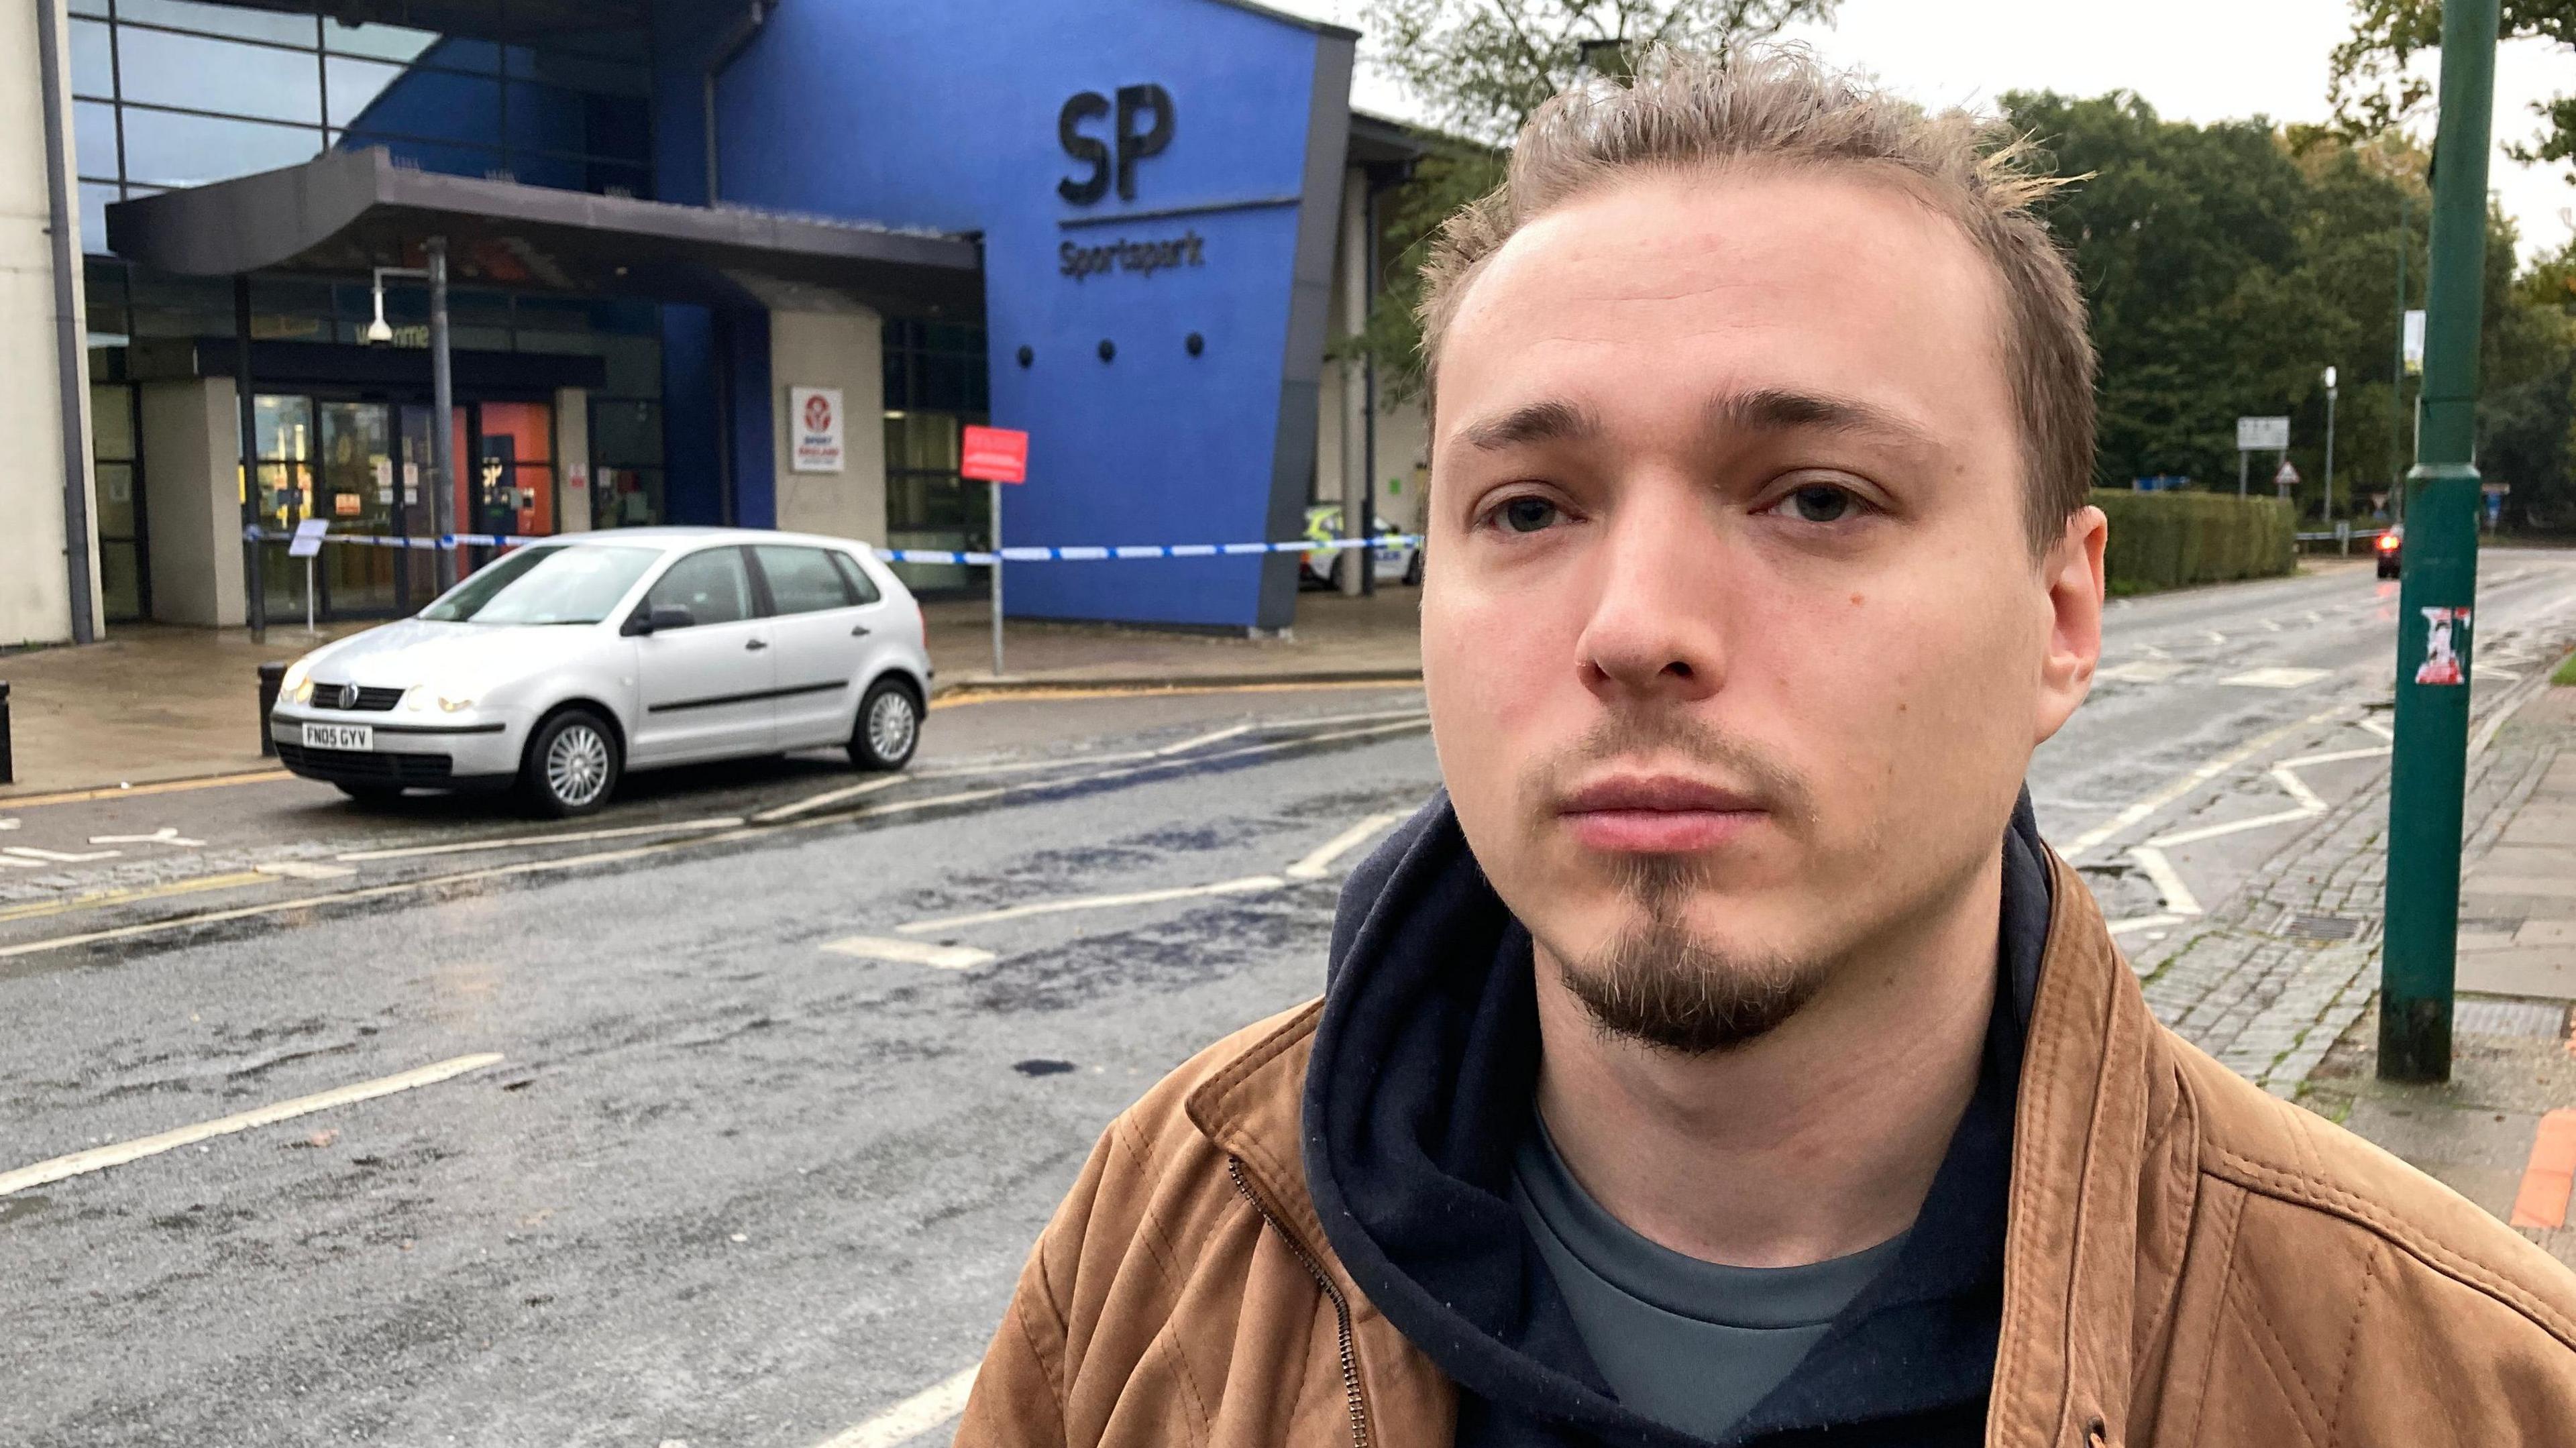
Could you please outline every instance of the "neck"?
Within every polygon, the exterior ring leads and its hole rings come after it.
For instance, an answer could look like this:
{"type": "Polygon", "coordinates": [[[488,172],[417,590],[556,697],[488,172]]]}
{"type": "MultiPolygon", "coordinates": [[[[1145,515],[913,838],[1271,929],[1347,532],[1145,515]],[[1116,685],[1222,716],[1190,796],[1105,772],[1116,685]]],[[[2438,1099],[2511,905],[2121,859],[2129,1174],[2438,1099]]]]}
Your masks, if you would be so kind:
{"type": "Polygon", "coordinates": [[[1975,1087],[1996,986],[2002,872],[1998,856],[1925,920],[1841,962],[1807,1005],[1768,1035],[1729,1050],[1691,1058],[1601,1031],[1565,983],[1560,961],[1542,945],[1535,950],[1542,1052],[1536,1100],[1551,1137],[1578,1181],[1615,1217],[1664,1247],[1708,1262],[1756,1267],[1810,1264],[1882,1244],[1913,1224],[1975,1087]]]}

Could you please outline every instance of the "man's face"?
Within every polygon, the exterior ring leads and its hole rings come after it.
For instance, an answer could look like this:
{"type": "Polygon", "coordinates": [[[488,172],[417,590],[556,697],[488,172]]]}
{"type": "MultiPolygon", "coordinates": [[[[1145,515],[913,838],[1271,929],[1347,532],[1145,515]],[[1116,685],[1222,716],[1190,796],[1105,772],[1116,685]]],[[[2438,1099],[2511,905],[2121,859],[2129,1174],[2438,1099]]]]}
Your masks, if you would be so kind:
{"type": "Polygon", "coordinates": [[[1635,177],[1575,201],[1514,235],[1470,285],[1441,346],[1422,618],[1425,673],[1441,767],[1472,850],[1500,894],[1604,1025],[1686,1052],[1728,1046],[1777,1024],[1849,964],[1886,956],[1990,869],[2030,754],[2080,703],[2098,650],[2100,516],[2088,510],[2038,559],[2026,533],[2021,437],[2005,371],[1998,278],[1955,226],[1888,182],[1813,171],[1635,177]]]}

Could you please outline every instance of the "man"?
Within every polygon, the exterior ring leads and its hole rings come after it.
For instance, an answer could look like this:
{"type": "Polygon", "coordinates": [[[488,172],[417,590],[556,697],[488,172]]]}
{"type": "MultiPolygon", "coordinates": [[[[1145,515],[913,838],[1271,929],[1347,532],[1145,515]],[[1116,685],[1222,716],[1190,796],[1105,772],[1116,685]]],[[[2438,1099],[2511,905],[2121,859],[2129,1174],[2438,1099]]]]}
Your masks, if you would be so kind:
{"type": "Polygon", "coordinates": [[[1894,103],[1789,52],[1651,63],[1639,84],[1560,96],[1521,135],[1506,187],[1450,222],[1425,278],[1435,437],[1422,617],[1426,688],[1445,790],[1344,889],[1325,998],[1211,1047],[1114,1122],[1036,1250],[981,1371],[959,1444],[1516,1444],[2477,1445],[2576,1441],[2576,1278],[2477,1209],[2354,1138],[2234,1077],[2154,1022],[2081,880],[2040,843],[2019,790],[2031,754],[2084,699],[2099,651],[2104,519],[2091,507],[2093,363],[2075,279],[2029,208],[2051,187],[1985,125],[1894,103]]]}

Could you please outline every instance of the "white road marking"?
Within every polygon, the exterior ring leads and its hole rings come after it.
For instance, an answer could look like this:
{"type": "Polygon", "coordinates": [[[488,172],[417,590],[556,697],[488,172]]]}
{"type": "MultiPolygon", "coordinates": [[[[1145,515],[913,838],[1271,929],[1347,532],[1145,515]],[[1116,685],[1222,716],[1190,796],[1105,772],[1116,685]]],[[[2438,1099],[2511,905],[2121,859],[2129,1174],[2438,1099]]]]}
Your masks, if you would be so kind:
{"type": "Polygon", "coordinates": [[[2096,670],[2095,679],[2124,682],[2153,683],[2164,682],[2187,670],[2187,665],[2164,658],[2148,658],[2128,661],[2118,665],[2096,670]]]}
{"type": "Polygon", "coordinates": [[[971,1367],[820,1443],[815,1448],[895,1448],[962,1415],[978,1371],[971,1367]]]}
{"type": "Polygon", "coordinates": [[[2329,806],[2294,771],[2289,764],[2285,763],[2268,770],[2269,777],[2311,814],[2322,814],[2329,806]]]}
{"type": "Polygon", "coordinates": [[[2294,769],[2367,758],[2388,757],[2392,752],[2391,746],[2329,752],[2304,756],[2284,761],[2275,768],[2294,769]]]}
{"type": "Polygon", "coordinates": [[[1365,817],[1286,868],[1285,875],[1294,880],[1311,880],[1323,878],[1337,859],[1407,816],[1401,812],[1386,812],[1365,817]]]}
{"type": "Polygon", "coordinates": [[[2282,627],[2278,622],[2266,619],[2263,623],[2264,631],[2277,633],[2282,631],[2282,627]]]}
{"type": "Polygon", "coordinates": [[[148,835],[104,835],[87,837],[91,845],[113,844],[164,844],[182,848],[195,848],[204,846],[204,840],[180,836],[176,827],[165,826],[148,835]]]}
{"type": "Polygon", "coordinates": [[[17,818],[0,818],[0,831],[13,831],[20,828],[22,821],[17,818]]]}
{"type": "Polygon", "coordinates": [[[1152,750],[1151,757],[1165,758],[1243,735],[1254,727],[1248,722],[1213,731],[1152,750]]]}
{"type": "Polygon", "coordinates": [[[2159,848],[2169,848],[2256,829],[2314,818],[2318,811],[2301,808],[2203,827],[2167,833],[2152,838],[2148,843],[2159,848]]]}
{"type": "Polygon", "coordinates": [[[778,822],[892,787],[907,781],[914,776],[898,772],[827,791],[757,813],[751,817],[752,822],[765,824],[778,822]]]}
{"type": "Polygon", "coordinates": [[[356,870],[350,867],[303,861],[280,861],[253,866],[257,873],[284,878],[313,881],[346,878],[357,874],[356,870]]]}
{"type": "Polygon", "coordinates": [[[2498,677],[2518,682],[2525,676],[2520,671],[2499,667],[2491,662],[2473,664],[2474,675],[2498,677]]]}
{"type": "Polygon", "coordinates": [[[35,847],[13,846],[0,849],[0,853],[28,860],[61,863],[78,863],[118,857],[124,852],[112,849],[84,852],[63,852],[35,847]]]}
{"type": "MultiPolygon", "coordinates": [[[[2287,737],[2330,720],[2343,711],[2339,708],[2323,710],[2302,720],[2272,730],[2227,753],[2206,762],[2158,790],[2124,808],[2110,820],[2078,836],[2060,851],[2066,860],[2075,861],[2091,849],[2132,828],[2166,806],[2287,737]]],[[[2149,842],[2161,845],[2171,843],[2168,838],[2149,842]]]]}
{"type": "Polygon", "coordinates": [[[366,862],[619,838],[656,833],[676,833],[733,828],[746,823],[740,817],[713,817],[692,820],[522,836],[485,838],[449,843],[346,852],[333,857],[343,862],[366,862]]]}
{"type": "Polygon", "coordinates": [[[23,859],[5,854],[0,854],[0,866],[28,869],[44,869],[48,867],[40,860],[23,859]]]}
{"type": "Polygon", "coordinates": [[[2275,666],[2250,670],[2219,680],[2224,685],[2276,689],[2288,689],[2302,687],[2330,676],[2331,670],[2310,668],[2275,666]]]}
{"type": "Polygon", "coordinates": [[[2304,620],[2309,623],[2315,624],[2324,622],[2319,611],[2311,610],[2304,613],[2304,620]]]}
{"type": "Polygon", "coordinates": [[[2170,926],[2183,923],[2184,917],[2170,913],[2107,922],[2107,932],[2115,937],[2135,931],[2170,926]]]}
{"type": "Polygon", "coordinates": [[[2365,731],[2393,741],[2393,729],[2388,725],[2376,719],[2365,718],[2355,721],[2355,726],[2365,731]]]}
{"type": "Polygon", "coordinates": [[[1287,883],[1280,875],[1256,875],[1206,884],[1154,890],[1047,900],[958,916],[907,923],[896,927],[900,934],[922,934],[1055,913],[1116,908],[1211,896],[1258,893],[1281,889],[1287,883]]]}
{"type": "Polygon", "coordinates": [[[2214,630],[2204,631],[2204,636],[2208,642],[2214,645],[2224,645],[2227,641],[2227,635],[2214,630]]]}
{"type": "Polygon", "coordinates": [[[2128,852],[2160,893],[2166,915],[2197,916],[2204,913],[2195,895],[2182,879],[2162,850],[2151,845],[2131,847],[2128,852]]]}
{"type": "Polygon", "coordinates": [[[824,943],[822,950],[858,958],[928,966],[939,969],[962,970],[988,963],[997,958],[993,952],[962,946],[943,945],[922,941],[866,936],[854,936],[824,943]]]}
{"type": "Polygon", "coordinates": [[[498,1053],[480,1053],[453,1058],[386,1077],[345,1086],[149,1136],[60,1156],[0,1175],[0,1197],[74,1176],[124,1164],[205,1140],[436,1083],[498,1063],[504,1058],[498,1053]]]}
{"type": "Polygon", "coordinates": [[[2142,651],[2151,658],[2160,659],[2168,658],[2169,654],[2163,649],[2153,644],[2142,645],[2142,651]]]}

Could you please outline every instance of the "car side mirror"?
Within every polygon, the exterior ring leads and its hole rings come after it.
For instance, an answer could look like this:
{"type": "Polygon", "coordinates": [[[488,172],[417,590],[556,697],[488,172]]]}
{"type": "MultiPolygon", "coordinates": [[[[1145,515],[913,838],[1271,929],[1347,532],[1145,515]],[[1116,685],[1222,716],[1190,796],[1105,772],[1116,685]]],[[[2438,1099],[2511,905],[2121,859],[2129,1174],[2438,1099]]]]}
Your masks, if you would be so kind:
{"type": "Polygon", "coordinates": [[[621,631],[628,636],[647,635],[662,631],[692,627],[697,622],[688,607],[675,604],[656,604],[645,611],[631,616],[621,631]]]}

